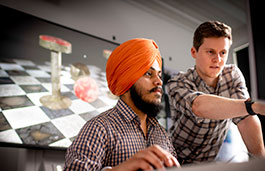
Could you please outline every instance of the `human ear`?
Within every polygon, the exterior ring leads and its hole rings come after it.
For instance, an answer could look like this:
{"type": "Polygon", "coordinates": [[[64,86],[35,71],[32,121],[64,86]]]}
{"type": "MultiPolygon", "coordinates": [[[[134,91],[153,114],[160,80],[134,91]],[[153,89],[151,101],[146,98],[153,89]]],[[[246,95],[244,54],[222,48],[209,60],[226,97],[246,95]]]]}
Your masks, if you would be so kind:
{"type": "Polygon", "coordinates": [[[191,49],[191,55],[195,60],[196,58],[197,50],[193,47],[191,49]]]}

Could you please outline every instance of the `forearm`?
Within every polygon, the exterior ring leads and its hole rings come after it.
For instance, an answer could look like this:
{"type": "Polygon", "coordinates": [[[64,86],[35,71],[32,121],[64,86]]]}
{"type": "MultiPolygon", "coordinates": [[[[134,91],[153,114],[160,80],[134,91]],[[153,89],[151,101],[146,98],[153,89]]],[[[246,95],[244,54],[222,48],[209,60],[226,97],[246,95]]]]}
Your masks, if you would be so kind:
{"type": "Polygon", "coordinates": [[[193,113],[199,117],[201,117],[211,119],[225,119],[239,117],[248,115],[248,114],[245,107],[245,102],[244,104],[245,99],[234,99],[217,96],[213,95],[205,94],[206,95],[201,95],[199,96],[193,101],[192,108],[193,113]]]}
{"type": "Polygon", "coordinates": [[[260,102],[255,102],[252,106],[253,111],[256,113],[263,115],[265,115],[265,104],[259,103],[260,102]]]}
{"type": "Polygon", "coordinates": [[[237,125],[242,137],[245,144],[249,152],[256,156],[260,157],[261,156],[265,157],[265,152],[263,138],[262,133],[261,124],[258,117],[256,116],[250,116],[246,118],[238,123],[238,125],[237,125]]]}

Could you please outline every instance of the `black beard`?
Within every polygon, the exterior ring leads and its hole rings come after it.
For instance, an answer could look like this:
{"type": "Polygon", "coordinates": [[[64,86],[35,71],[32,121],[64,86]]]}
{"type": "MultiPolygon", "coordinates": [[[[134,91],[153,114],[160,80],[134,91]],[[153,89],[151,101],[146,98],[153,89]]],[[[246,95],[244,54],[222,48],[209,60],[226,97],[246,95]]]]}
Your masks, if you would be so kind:
{"type": "Polygon", "coordinates": [[[163,107],[160,103],[158,103],[146,102],[146,101],[142,99],[142,95],[141,92],[137,91],[134,85],[130,88],[130,93],[132,100],[133,101],[135,106],[149,117],[156,117],[159,112],[160,112],[163,107]]]}

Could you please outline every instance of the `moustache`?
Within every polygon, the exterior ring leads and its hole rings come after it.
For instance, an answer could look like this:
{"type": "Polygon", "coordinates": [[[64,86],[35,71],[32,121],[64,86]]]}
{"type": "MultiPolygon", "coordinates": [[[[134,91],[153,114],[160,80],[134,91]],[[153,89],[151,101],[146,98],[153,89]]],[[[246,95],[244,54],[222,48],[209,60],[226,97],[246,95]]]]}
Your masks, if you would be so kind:
{"type": "Polygon", "coordinates": [[[158,90],[162,93],[160,94],[163,94],[163,90],[162,87],[156,87],[152,89],[151,88],[150,93],[154,92],[158,90]]]}

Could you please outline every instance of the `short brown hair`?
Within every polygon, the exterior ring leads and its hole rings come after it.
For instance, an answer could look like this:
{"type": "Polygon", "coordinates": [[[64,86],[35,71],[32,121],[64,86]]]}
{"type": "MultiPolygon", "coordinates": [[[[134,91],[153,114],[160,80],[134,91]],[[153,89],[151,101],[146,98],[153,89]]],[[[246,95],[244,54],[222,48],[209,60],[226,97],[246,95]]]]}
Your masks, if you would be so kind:
{"type": "Polygon", "coordinates": [[[193,46],[198,52],[199,47],[202,45],[204,38],[214,37],[218,38],[220,37],[224,37],[228,38],[231,42],[232,45],[232,28],[227,25],[218,21],[208,21],[203,23],[195,30],[193,40],[193,46]]]}

